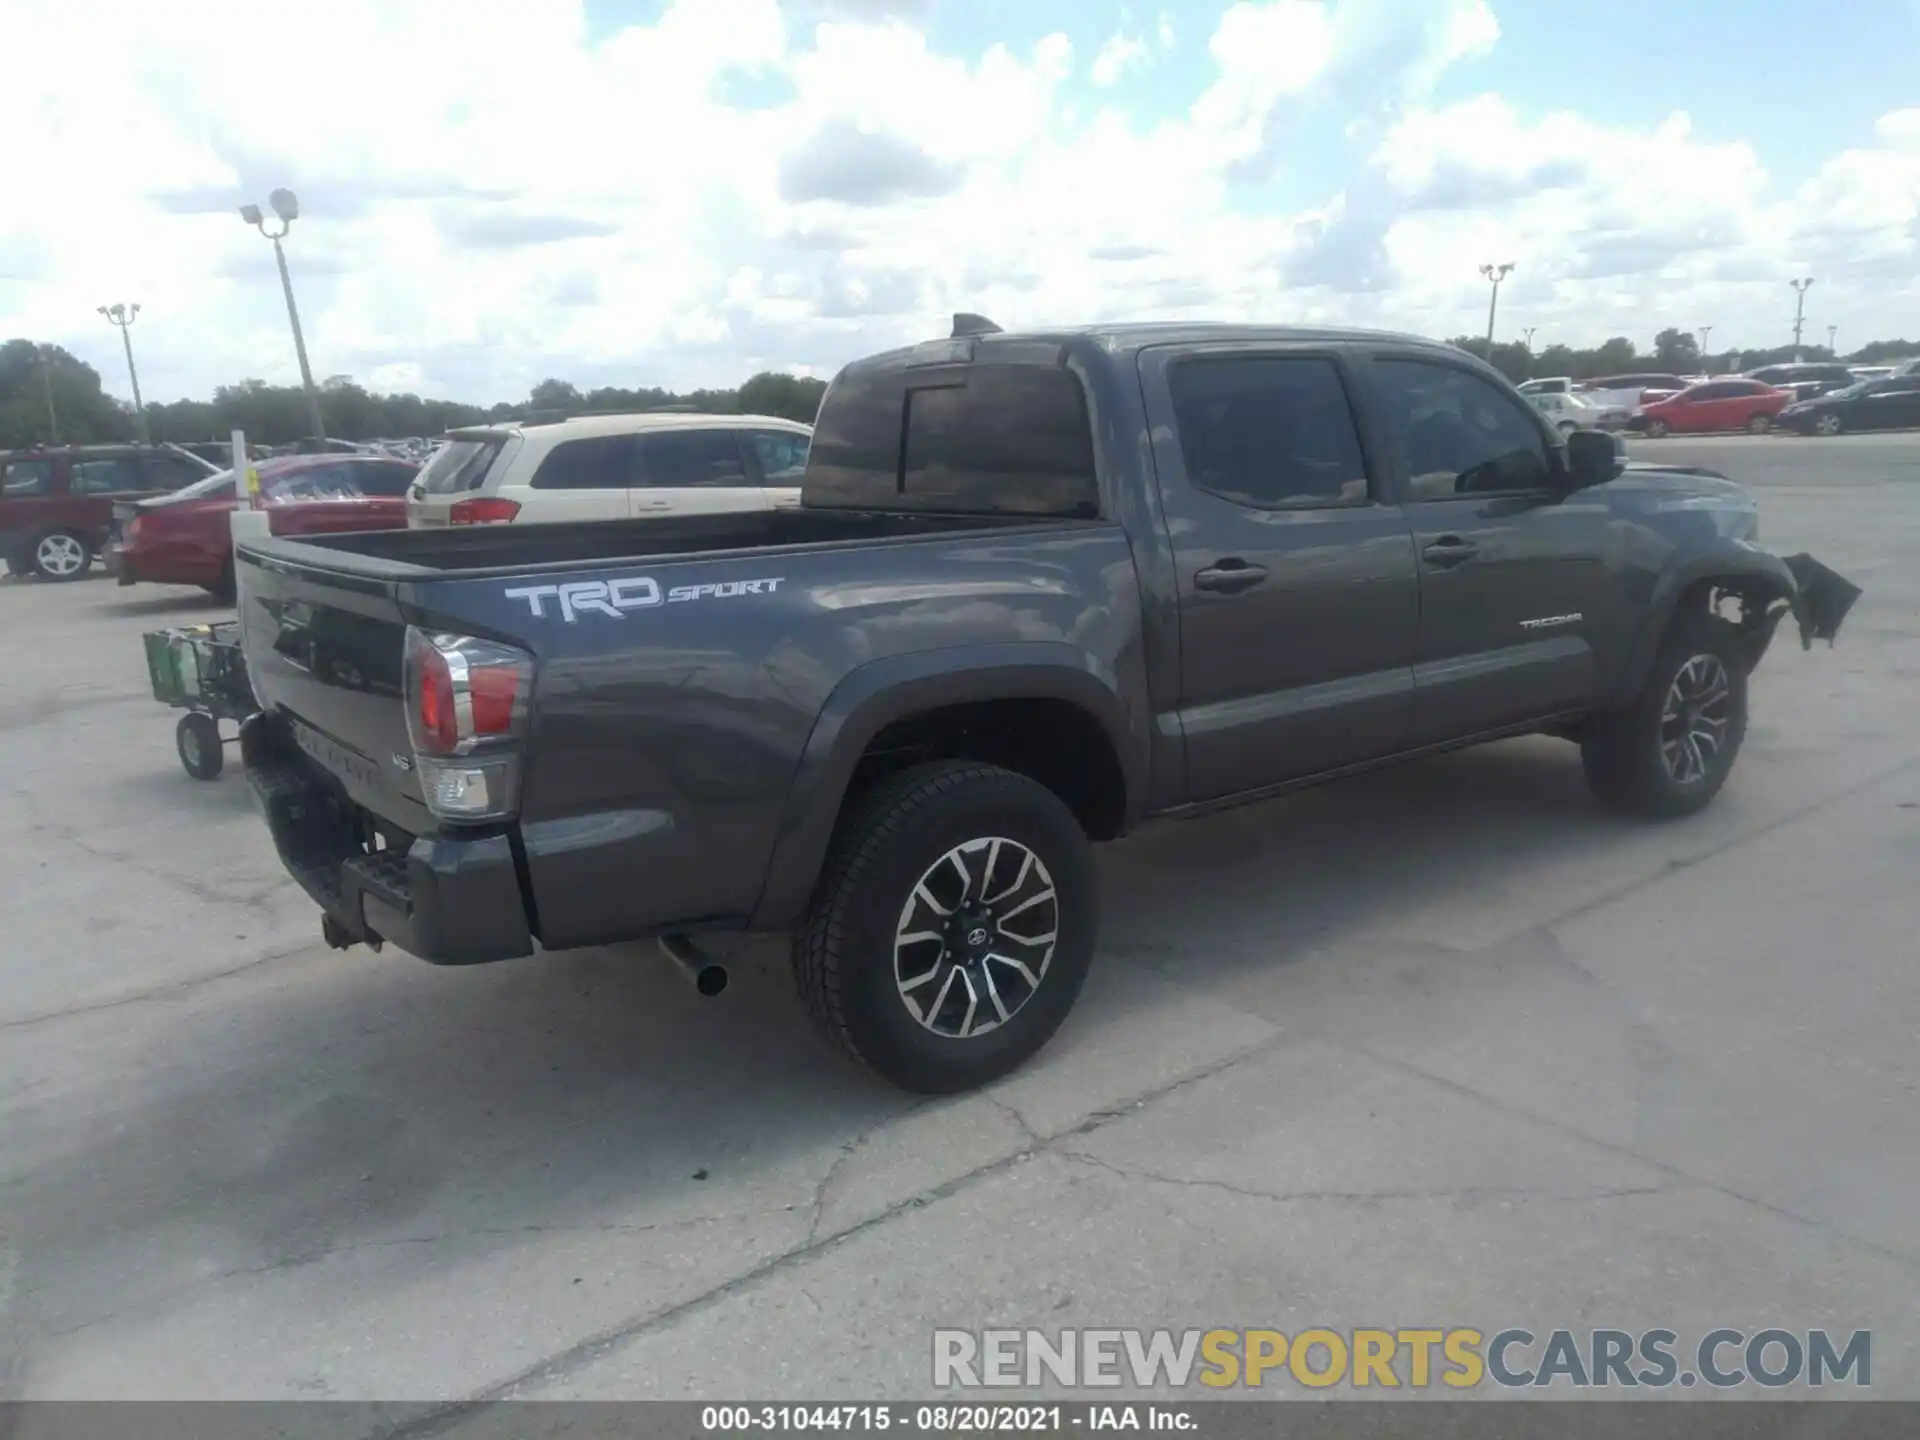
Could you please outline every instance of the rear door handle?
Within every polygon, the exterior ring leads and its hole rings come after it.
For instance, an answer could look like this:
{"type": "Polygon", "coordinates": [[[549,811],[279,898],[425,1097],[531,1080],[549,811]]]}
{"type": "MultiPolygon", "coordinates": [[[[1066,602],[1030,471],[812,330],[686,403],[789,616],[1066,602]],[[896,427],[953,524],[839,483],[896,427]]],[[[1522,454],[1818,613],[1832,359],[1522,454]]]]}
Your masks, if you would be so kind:
{"type": "Polygon", "coordinates": [[[1253,588],[1263,583],[1267,576],[1266,568],[1229,556],[1213,566],[1197,571],[1194,582],[1197,589],[1219,593],[1234,594],[1253,588]]]}
{"type": "Polygon", "coordinates": [[[1478,552],[1478,545],[1459,536],[1446,535],[1437,538],[1426,545],[1421,552],[1426,563],[1435,568],[1449,568],[1463,563],[1473,558],[1478,552]]]}

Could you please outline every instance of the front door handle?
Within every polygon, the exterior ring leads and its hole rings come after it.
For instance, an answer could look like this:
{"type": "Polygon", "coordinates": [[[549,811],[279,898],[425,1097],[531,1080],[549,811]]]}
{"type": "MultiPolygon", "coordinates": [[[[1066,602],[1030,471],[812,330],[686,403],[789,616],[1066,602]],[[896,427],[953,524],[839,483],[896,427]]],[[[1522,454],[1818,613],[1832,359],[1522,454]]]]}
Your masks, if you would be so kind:
{"type": "Polygon", "coordinates": [[[1443,535],[1428,543],[1422,550],[1422,556],[1428,565],[1437,568],[1449,568],[1463,563],[1473,558],[1478,552],[1478,545],[1457,535],[1443,535]]]}
{"type": "Polygon", "coordinates": [[[1235,557],[1228,557],[1196,573],[1194,584],[1197,589],[1219,593],[1236,594],[1262,584],[1268,575],[1265,568],[1235,557]]]}

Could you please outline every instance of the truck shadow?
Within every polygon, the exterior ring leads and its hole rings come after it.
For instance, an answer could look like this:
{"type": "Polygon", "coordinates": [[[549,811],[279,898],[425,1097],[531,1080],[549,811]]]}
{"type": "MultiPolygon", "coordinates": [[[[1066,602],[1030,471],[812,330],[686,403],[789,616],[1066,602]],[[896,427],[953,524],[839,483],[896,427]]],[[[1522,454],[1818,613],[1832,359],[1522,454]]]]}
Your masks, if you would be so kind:
{"type": "Polygon", "coordinates": [[[233,604],[201,591],[180,589],[157,594],[150,593],[134,598],[104,600],[97,608],[102,614],[134,618],[165,617],[175,615],[189,616],[194,621],[232,618],[233,604]]]}
{"type": "MultiPolygon", "coordinates": [[[[854,1166],[890,1164],[868,1139],[924,1111],[923,1152],[946,1145],[948,1111],[980,1100],[922,1101],[863,1076],[816,1040],[793,994],[782,944],[755,940],[733,954],[734,982],[724,1000],[704,1001],[649,945],[576,952],[469,970],[431,968],[402,955],[303,949],[121,1016],[89,1121],[13,1182],[0,1207],[22,1265],[15,1319],[27,1344],[113,1313],[192,1302],[198,1276],[301,1268],[379,1248],[385,1284],[416,1284],[570,1234],[603,1248],[556,1264],[597,1265],[615,1243],[662,1278],[626,1303],[627,1315],[734,1277],[761,1248],[803,1245],[854,1166]]],[[[1412,908],[1485,881],[1488,866],[1561,864],[1616,843],[1623,829],[1592,805],[1568,747],[1529,741],[1416,765],[1219,817],[1145,831],[1102,856],[1106,936],[1079,1015],[1025,1074],[1090,1111],[1130,1096],[1086,1093],[1077,1069],[1119,1022],[1150,1034],[1171,987],[1128,983],[1141,967],[1207,984],[1252,967],[1284,967],[1294,946],[1323,943],[1372,922],[1384,907],[1412,908]]]]}

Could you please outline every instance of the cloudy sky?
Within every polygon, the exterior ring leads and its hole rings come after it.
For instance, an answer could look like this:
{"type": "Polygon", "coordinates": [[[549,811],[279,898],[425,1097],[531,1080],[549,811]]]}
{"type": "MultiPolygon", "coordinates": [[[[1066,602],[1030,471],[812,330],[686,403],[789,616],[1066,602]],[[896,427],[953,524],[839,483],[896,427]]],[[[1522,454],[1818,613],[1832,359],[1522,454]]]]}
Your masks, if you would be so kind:
{"type": "Polygon", "coordinates": [[[288,246],[316,374],[481,401],[517,397],[547,374],[582,384],[726,384],[764,367],[824,374],[855,354],[940,332],[953,309],[981,309],[1007,326],[1176,316],[1355,323],[1450,335],[1485,324],[1484,260],[1518,263],[1501,297],[1502,334],[1535,326],[1535,347],[1712,325],[1714,348],[1789,340],[1793,275],[1812,274],[1809,339],[1920,336],[1920,0],[1853,0],[1830,9],[1796,0],[1236,0],[334,0],[0,1],[9,62],[0,97],[7,183],[0,191],[0,334],[57,341],[95,364],[117,393],[125,369],[99,303],[139,300],[135,341],[149,400],[200,394],[246,375],[291,382],[296,373],[269,246],[234,211],[283,184],[304,207],[288,246]]]}

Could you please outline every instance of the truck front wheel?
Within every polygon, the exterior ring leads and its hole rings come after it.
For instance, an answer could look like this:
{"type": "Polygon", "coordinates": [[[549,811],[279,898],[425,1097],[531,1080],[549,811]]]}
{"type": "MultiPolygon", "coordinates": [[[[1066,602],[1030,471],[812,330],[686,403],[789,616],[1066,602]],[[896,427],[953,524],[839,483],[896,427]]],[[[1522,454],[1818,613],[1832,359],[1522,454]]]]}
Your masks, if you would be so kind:
{"type": "Polygon", "coordinates": [[[813,1020],[836,1045],[897,1086],[921,1093],[953,1093],[985,1084],[1012,1071],[1045,1045],[1070,1011],[1088,971],[1097,932],[1097,894],[1088,842],[1074,815],[1055,794],[1029,778],[997,767],[969,762],[943,762],[910,769],[879,784],[843,826],[808,916],[794,937],[793,963],[801,995],[813,1020]]]}
{"type": "Polygon", "coordinates": [[[1594,718],[1583,731],[1582,758],[1589,785],[1604,802],[1627,813],[1663,818],[1689,815],[1706,807],[1726,781],[1744,738],[1748,720],[1747,656],[1738,627],[1713,615],[1686,613],[1670,627],[1641,692],[1628,707],[1594,718]]]}

